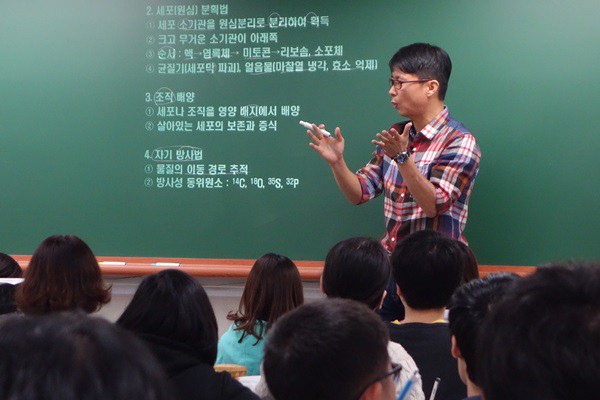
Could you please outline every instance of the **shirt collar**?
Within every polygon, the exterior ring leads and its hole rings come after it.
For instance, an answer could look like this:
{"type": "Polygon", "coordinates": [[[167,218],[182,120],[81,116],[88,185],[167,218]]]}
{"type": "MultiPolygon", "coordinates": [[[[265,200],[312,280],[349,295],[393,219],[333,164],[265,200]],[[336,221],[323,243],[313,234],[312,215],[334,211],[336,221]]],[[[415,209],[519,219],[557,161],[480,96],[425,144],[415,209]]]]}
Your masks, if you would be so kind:
{"type": "MultiPolygon", "coordinates": [[[[443,110],[431,121],[419,132],[428,139],[432,140],[435,136],[446,123],[449,118],[449,112],[447,106],[444,106],[443,110]]],[[[412,133],[415,129],[411,128],[411,136],[416,137],[419,133],[412,133]]]]}

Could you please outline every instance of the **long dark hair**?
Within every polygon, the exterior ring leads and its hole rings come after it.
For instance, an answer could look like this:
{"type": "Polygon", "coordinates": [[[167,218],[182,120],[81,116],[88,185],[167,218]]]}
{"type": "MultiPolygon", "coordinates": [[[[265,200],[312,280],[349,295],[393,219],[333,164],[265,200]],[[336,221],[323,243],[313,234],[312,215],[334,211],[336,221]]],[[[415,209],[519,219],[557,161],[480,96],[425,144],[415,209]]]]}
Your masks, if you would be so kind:
{"type": "Polygon", "coordinates": [[[86,243],[75,235],[55,235],[47,238],[39,246],[34,253],[24,275],[24,281],[17,290],[16,299],[18,308],[25,313],[40,314],[57,311],[63,311],[80,309],[88,313],[96,311],[103,305],[109,302],[111,297],[110,287],[105,285],[99,265],[93,253],[86,243]]]}
{"type": "Polygon", "coordinates": [[[304,300],[301,277],[295,264],[287,257],[277,254],[269,253],[264,255],[255,262],[248,276],[241,299],[239,308],[237,312],[230,312],[226,318],[235,322],[236,330],[244,331],[239,342],[247,335],[252,335],[258,340],[262,339],[266,329],[274,324],[279,317],[302,304],[304,300]],[[259,321],[266,321],[267,327],[263,326],[259,321]]]}
{"type": "Polygon", "coordinates": [[[117,321],[117,324],[128,330],[138,334],[149,334],[181,343],[192,349],[203,362],[213,365],[216,361],[218,337],[218,328],[216,319],[212,306],[204,289],[193,277],[182,271],[172,269],[162,271],[146,277],[140,284],[131,301],[117,321]]]}

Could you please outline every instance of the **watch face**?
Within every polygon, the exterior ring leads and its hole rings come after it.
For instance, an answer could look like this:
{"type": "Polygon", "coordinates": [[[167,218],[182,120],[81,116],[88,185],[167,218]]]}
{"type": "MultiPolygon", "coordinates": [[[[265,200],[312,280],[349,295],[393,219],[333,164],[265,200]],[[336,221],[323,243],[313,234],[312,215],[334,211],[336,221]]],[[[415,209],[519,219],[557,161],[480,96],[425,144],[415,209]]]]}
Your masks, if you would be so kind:
{"type": "Polygon", "coordinates": [[[400,164],[402,164],[406,163],[409,157],[409,154],[406,152],[402,152],[395,157],[395,161],[400,164]]]}

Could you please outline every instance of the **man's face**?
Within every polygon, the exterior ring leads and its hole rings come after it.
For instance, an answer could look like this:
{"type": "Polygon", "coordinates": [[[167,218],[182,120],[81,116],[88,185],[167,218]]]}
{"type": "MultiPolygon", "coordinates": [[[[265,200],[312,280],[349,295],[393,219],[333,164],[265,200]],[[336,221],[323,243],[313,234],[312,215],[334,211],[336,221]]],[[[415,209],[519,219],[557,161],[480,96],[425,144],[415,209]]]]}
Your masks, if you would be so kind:
{"type": "Polygon", "coordinates": [[[408,74],[398,69],[393,69],[391,79],[396,82],[390,86],[389,93],[391,97],[391,103],[399,114],[410,119],[414,119],[424,112],[427,104],[427,98],[426,93],[427,91],[426,82],[405,82],[408,81],[420,81],[420,78],[414,74],[408,74]]]}

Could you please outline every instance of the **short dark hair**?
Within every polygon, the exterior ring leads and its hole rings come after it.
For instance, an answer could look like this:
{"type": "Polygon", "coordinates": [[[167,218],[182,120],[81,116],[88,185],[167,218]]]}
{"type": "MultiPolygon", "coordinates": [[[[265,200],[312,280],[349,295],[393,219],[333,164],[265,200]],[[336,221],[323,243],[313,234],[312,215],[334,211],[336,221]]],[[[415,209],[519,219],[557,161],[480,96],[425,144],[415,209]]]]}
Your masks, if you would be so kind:
{"type": "Polygon", "coordinates": [[[6,318],[0,325],[0,399],[43,400],[75,400],[84,398],[90,400],[112,399],[117,400],[142,399],[162,400],[171,398],[163,371],[151,354],[137,339],[127,332],[102,319],[89,317],[82,313],[55,313],[44,316],[28,316],[16,315],[6,318]]]}
{"type": "Polygon", "coordinates": [[[53,235],[44,240],[35,251],[24,274],[24,281],[17,292],[17,305],[22,312],[34,314],[80,309],[88,313],[96,311],[103,305],[110,301],[110,288],[105,285],[99,265],[93,253],[87,244],[81,239],[74,235],[53,235]]]}
{"type": "Polygon", "coordinates": [[[464,284],[472,280],[479,278],[479,273],[477,260],[475,255],[471,248],[465,243],[457,240],[457,243],[463,252],[464,266],[463,271],[463,275],[461,280],[461,284],[464,284]]]}
{"type": "Polygon", "coordinates": [[[249,273],[242,295],[238,311],[229,313],[227,318],[235,322],[236,330],[244,331],[239,341],[241,342],[247,334],[256,337],[257,341],[263,338],[264,324],[257,324],[258,321],[266,321],[268,330],[280,316],[302,304],[304,300],[302,282],[299,272],[295,264],[287,257],[272,253],[268,253],[257,259],[249,273]]]}
{"type": "Polygon", "coordinates": [[[195,355],[199,356],[207,364],[214,365],[217,355],[218,327],[214,311],[205,290],[193,277],[182,271],[169,269],[147,276],[140,284],[132,299],[116,323],[124,328],[137,334],[148,334],[168,339],[184,344],[195,351],[195,355]]]}
{"type": "Polygon", "coordinates": [[[464,265],[463,253],[456,240],[452,239],[432,230],[424,230],[413,233],[399,243],[392,255],[392,268],[395,280],[399,288],[403,299],[410,308],[422,310],[446,307],[451,296],[460,283],[463,275],[464,265]]]}
{"type": "Polygon", "coordinates": [[[22,277],[23,271],[18,262],[9,255],[4,253],[0,253],[0,278],[18,278],[22,277]]]}
{"type": "Polygon", "coordinates": [[[433,79],[439,81],[438,99],[444,100],[448,85],[452,69],[452,65],[451,60],[447,52],[437,46],[425,43],[416,43],[400,48],[392,57],[389,62],[390,71],[397,69],[405,73],[417,75],[421,79],[433,79]]]}
{"type": "Polygon", "coordinates": [[[477,359],[476,355],[477,345],[484,320],[486,316],[504,294],[508,291],[510,286],[520,276],[512,273],[492,273],[483,278],[472,280],[456,290],[451,299],[449,309],[449,327],[466,365],[469,379],[479,387],[480,383],[477,374],[477,359]]]}
{"type": "MultiPolygon", "coordinates": [[[[15,302],[15,292],[16,286],[8,283],[0,283],[0,314],[4,314],[16,312],[17,308],[15,302]]],[[[22,277],[23,273],[22,269],[17,261],[12,258],[11,256],[4,253],[0,253],[0,278],[18,278],[22,277]]]]}
{"type": "Polygon", "coordinates": [[[489,400],[508,399],[514,400],[529,399],[560,400],[597,397],[598,381],[600,374],[600,262],[582,263],[558,264],[538,268],[536,272],[517,281],[491,312],[483,326],[478,356],[480,361],[478,373],[485,398],[489,400]]]}
{"type": "Polygon", "coordinates": [[[283,316],[270,331],[265,344],[263,365],[266,383],[275,398],[289,400],[319,399],[342,400],[358,397],[360,391],[373,379],[385,372],[389,365],[389,359],[387,347],[389,339],[387,330],[381,319],[371,310],[363,304],[347,299],[325,299],[306,304],[283,316]]]}
{"type": "Polygon", "coordinates": [[[329,251],[326,257],[322,277],[322,284],[323,290],[328,297],[336,297],[352,299],[364,303],[372,309],[377,309],[382,299],[383,293],[390,279],[391,271],[388,255],[379,241],[366,237],[357,237],[344,240],[333,246],[329,251]]]}

